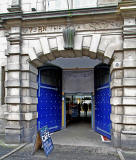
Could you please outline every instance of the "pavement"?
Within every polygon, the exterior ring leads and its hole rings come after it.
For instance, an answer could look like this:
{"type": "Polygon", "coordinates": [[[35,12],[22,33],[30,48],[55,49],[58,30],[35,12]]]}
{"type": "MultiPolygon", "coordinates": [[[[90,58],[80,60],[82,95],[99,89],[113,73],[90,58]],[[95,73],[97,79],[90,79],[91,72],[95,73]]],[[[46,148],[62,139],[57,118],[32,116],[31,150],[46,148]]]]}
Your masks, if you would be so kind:
{"type": "Polygon", "coordinates": [[[18,145],[6,145],[4,139],[4,134],[0,134],[0,158],[5,155],[6,155],[18,147],[18,145]]]}
{"type": "Polygon", "coordinates": [[[122,153],[124,157],[125,160],[136,160],[136,151],[122,151],[122,153]]]}
{"type": "MultiPolygon", "coordinates": [[[[62,145],[58,145],[56,144],[55,143],[53,152],[47,157],[46,156],[43,149],[41,149],[38,151],[33,155],[32,154],[34,146],[34,144],[30,143],[32,144],[28,144],[19,150],[18,150],[4,159],[5,160],[46,160],[44,159],[51,160],[91,160],[136,160],[136,152],[122,151],[122,153],[124,157],[124,159],[119,158],[119,155],[115,152],[109,152],[109,150],[106,151],[108,152],[101,152],[104,150],[98,150],[94,145],[94,149],[91,148],[93,147],[87,146],[78,146],[62,145]]],[[[0,144],[0,156],[0,160],[2,160],[1,157],[4,155],[6,155],[12,151],[18,148],[20,146],[8,146],[4,144],[0,144]]]]}
{"type": "Polygon", "coordinates": [[[45,155],[43,150],[42,149],[37,152],[33,155],[31,154],[33,150],[33,146],[32,144],[28,144],[28,145],[6,158],[4,159],[7,160],[45,160],[43,159],[52,160],[85,160],[119,160],[118,156],[112,155],[103,154],[99,154],[93,153],[87,150],[82,147],[71,147],[55,145],[54,147],[55,147],[52,153],[47,157],[45,155]]]}
{"type": "Polygon", "coordinates": [[[4,135],[0,135],[0,160],[2,160],[1,157],[5,155],[8,157],[4,157],[4,160],[46,160],[44,159],[51,160],[102,160],[136,160],[136,152],[125,151],[121,151],[122,155],[121,158],[117,152],[116,148],[113,148],[111,143],[105,143],[101,141],[101,139],[100,135],[92,130],[91,129],[90,123],[86,123],[82,122],[79,123],[75,122],[70,125],[65,129],[58,132],[53,133],[51,136],[53,141],[54,146],[54,150],[47,158],[42,148],[33,155],[32,154],[34,148],[34,144],[32,143],[26,145],[20,148],[18,148],[22,145],[15,146],[13,145],[6,145],[4,141],[4,135]],[[13,153],[8,155],[8,153],[11,153],[12,151],[13,153]]]}

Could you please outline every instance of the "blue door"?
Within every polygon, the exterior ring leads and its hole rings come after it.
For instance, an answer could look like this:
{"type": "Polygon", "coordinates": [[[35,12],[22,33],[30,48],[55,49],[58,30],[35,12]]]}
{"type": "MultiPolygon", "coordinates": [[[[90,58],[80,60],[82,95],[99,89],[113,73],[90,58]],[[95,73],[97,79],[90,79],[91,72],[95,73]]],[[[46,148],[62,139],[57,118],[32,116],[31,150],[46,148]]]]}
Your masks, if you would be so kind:
{"type": "Polygon", "coordinates": [[[45,66],[47,67],[41,68],[39,69],[38,78],[38,103],[37,107],[38,113],[37,128],[38,130],[43,127],[47,125],[49,129],[50,132],[53,132],[61,129],[61,125],[62,111],[62,97],[61,76],[61,69],[56,67],[51,67],[45,66]]]}
{"type": "Polygon", "coordinates": [[[110,115],[111,111],[110,98],[110,67],[108,65],[104,64],[99,64],[101,65],[96,66],[94,70],[95,86],[95,128],[96,132],[97,132],[105,136],[110,139],[111,139],[111,124],[110,115]]]}

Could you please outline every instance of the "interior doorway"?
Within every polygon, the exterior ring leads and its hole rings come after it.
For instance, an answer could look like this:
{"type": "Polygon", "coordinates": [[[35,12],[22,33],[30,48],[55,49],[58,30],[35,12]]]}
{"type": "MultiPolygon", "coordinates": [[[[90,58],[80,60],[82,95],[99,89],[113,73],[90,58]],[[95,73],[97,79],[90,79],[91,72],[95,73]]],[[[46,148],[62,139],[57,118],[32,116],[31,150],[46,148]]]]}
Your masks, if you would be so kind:
{"type": "Polygon", "coordinates": [[[79,94],[65,94],[65,98],[66,114],[66,127],[67,127],[73,123],[77,124],[80,123],[87,123],[89,124],[89,128],[92,128],[93,130],[93,117],[94,119],[93,114],[94,116],[93,111],[94,113],[93,108],[93,104],[92,93],[85,94],[81,94],[77,93],[79,94]]]}

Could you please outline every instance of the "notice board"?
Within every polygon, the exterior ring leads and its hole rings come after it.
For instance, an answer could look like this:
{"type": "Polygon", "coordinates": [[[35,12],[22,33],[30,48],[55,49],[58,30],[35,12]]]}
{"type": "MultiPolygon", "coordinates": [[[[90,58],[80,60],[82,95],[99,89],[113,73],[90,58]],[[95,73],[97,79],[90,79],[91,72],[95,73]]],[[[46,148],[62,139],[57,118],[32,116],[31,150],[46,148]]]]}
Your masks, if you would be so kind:
{"type": "Polygon", "coordinates": [[[33,154],[35,152],[42,147],[43,147],[44,151],[47,157],[53,150],[54,148],[54,146],[50,135],[49,130],[47,126],[45,126],[41,128],[37,133],[37,135],[34,147],[34,151],[33,154]]]}

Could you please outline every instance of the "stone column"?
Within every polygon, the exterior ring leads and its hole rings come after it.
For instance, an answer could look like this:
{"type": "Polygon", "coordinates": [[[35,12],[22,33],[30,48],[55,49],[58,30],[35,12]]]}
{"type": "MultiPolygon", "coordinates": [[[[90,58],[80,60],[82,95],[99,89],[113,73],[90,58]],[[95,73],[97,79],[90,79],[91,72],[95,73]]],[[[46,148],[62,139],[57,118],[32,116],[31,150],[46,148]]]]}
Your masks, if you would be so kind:
{"type": "Polygon", "coordinates": [[[114,146],[116,147],[120,147],[121,145],[121,133],[123,126],[122,122],[123,112],[122,100],[123,94],[123,85],[122,87],[123,71],[122,65],[123,57],[123,50],[122,52],[120,51],[113,53],[113,61],[111,67],[111,99],[111,103],[112,107],[111,112],[112,130],[112,141],[114,146]]]}
{"type": "Polygon", "coordinates": [[[28,58],[29,58],[27,54],[23,54],[21,49],[22,43],[21,28],[22,27],[19,26],[15,27],[11,27],[9,31],[9,38],[8,36],[9,44],[8,52],[7,59],[6,75],[7,73],[5,85],[7,89],[6,100],[5,99],[7,106],[7,113],[5,113],[5,117],[7,121],[7,123],[5,131],[6,142],[9,143],[17,143],[28,142],[32,141],[32,138],[36,131],[37,115],[37,82],[36,84],[37,78],[37,69],[28,62],[28,58]]]}
{"type": "Polygon", "coordinates": [[[123,48],[123,52],[115,52],[113,56],[114,61],[113,61],[111,69],[111,74],[112,80],[111,84],[112,96],[111,100],[112,108],[112,112],[111,116],[113,133],[113,140],[114,146],[130,149],[135,149],[136,147],[136,31],[136,22],[135,18],[125,18],[124,20],[123,35],[124,39],[123,48]]]}
{"type": "Polygon", "coordinates": [[[122,17],[124,18],[123,35],[124,40],[123,41],[123,51],[119,52],[115,52],[113,56],[113,62],[111,68],[111,75],[112,79],[111,84],[112,97],[111,99],[112,111],[111,115],[112,125],[112,129],[113,133],[112,138],[114,146],[129,149],[135,149],[136,147],[136,31],[136,20],[134,17],[136,13],[134,8],[136,7],[136,2],[135,2],[131,0],[130,1],[122,0],[122,1],[119,5],[122,17]]]}
{"type": "Polygon", "coordinates": [[[129,17],[125,18],[124,19],[124,31],[123,29],[124,35],[124,42],[123,46],[124,50],[123,61],[122,68],[123,66],[123,82],[122,80],[123,88],[123,100],[122,98],[123,112],[124,116],[123,117],[123,128],[121,134],[121,146],[124,148],[136,148],[136,31],[136,19],[134,18],[129,17]]]}

